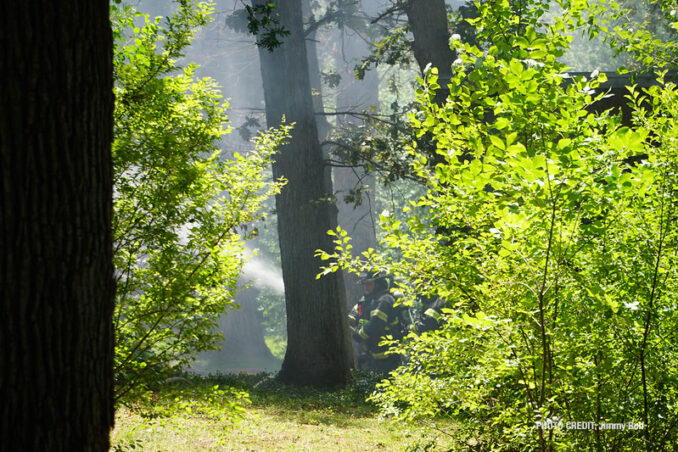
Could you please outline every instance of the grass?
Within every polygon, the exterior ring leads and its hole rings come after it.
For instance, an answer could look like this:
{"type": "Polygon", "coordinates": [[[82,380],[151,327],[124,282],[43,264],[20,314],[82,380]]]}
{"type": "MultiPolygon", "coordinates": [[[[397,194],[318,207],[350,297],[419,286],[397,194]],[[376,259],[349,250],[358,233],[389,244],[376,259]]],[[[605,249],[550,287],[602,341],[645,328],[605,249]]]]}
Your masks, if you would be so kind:
{"type": "Polygon", "coordinates": [[[270,375],[233,375],[225,374],[206,377],[189,376],[171,385],[165,386],[148,398],[128,403],[117,411],[111,451],[248,451],[432,451],[447,450],[445,436],[439,433],[424,430],[422,426],[395,423],[380,417],[375,407],[364,401],[377,379],[372,375],[359,376],[350,388],[325,391],[312,388],[294,388],[277,383],[270,375]]]}

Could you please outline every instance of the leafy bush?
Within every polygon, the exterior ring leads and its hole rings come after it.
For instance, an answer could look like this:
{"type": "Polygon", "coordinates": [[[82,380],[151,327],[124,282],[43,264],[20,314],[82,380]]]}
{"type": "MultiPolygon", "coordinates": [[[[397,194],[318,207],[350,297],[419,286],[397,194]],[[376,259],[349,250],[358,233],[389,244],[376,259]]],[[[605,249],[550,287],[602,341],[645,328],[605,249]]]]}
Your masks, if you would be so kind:
{"type": "Polygon", "coordinates": [[[196,65],[178,66],[177,60],[191,40],[194,30],[208,21],[210,7],[203,3],[179,2],[177,12],[161,27],[160,21],[134,12],[129,8],[113,7],[115,46],[115,123],[113,148],[114,170],[114,232],[117,291],[114,320],[116,335],[115,366],[116,398],[142,390],[151,383],[159,381],[186,364],[196,352],[215,347],[217,318],[228,308],[232,308],[236,281],[244,260],[243,242],[237,228],[262,216],[261,203],[279,190],[280,184],[265,181],[271,155],[286,131],[272,132],[255,140],[256,149],[246,155],[236,154],[225,160],[218,147],[219,141],[228,130],[226,112],[216,83],[209,78],[195,79],[196,65]]]}
{"type": "MultiPolygon", "coordinates": [[[[444,326],[438,331],[408,336],[402,344],[392,343],[394,352],[407,356],[409,362],[379,386],[372,398],[384,412],[405,419],[451,415],[460,425],[453,433],[461,448],[472,444],[483,450],[617,450],[670,448],[678,439],[678,353],[675,349],[678,327],[676,253],[677,248],[678,94],[675,84],[662,81],[647,90],[629,89],[629,100],[635,111],[631,128],[622,125],[622,115],[611,112],[591,113],[593,104],[604,96],[593,92],[605,79],[603,74],[564,80],[565,66],[557,61],[569,44],[565,32],[581,21],[584,3],[569,3],[569,14],[540,25],[549,2],[531,2],[520,17],[513,15],[507,1],[479,4],[480,17],[474,20],[482,47],[455,42],[460,58],[454,68],[447,104],[439,106],[433,102],[438,72],[431,68],[419,92],[420,110],[409,117],[414,128],[433,137],[444,163],[432,167],[415,145],[409,149],[418,161],[413,170],[427,182],[428,193],[405,208],[406,226],[392,216],[381,218],[388,235],[383,242],[403,256],[398,261],[371,251],[362,256],[374,266],[409,279],[413,293],[440,295],[450,302],[444,326]],[[605,429],[606,422],[623,424],[625,429],[605,429]]],[[[333,253],[318,253],[325,259],[334,259],[323,272],[345,267],[358,271],[365,263],[350,256],[350,242],[341,230],[333,253]]]]}

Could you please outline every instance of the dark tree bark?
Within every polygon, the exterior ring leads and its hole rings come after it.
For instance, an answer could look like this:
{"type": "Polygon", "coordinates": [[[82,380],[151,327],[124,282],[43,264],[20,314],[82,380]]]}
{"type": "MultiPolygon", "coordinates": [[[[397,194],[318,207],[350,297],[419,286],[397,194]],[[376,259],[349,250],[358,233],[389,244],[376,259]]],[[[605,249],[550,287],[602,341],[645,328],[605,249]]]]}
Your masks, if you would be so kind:
{"type": "MultiPolygon", "coordinates": [[[[277,3],[281,23],[291,34],[284,38],[284,44],[271,53],[263,48],[259,50],[264,90],[268,126],[278,126],[284,116],[287,123],[296,123],[288,144],[280,150],[273,165],[274,177],[284,176],[288,181],[281,194],[276,197],[279,236],[287,315],[288,347],[279,377],[284,382],[300,385],[329,385],[344,384],[349,380],[352,357],[346,318],[345,298],[341,272],[316,280],[320,262],[314,257],[315,249],[332,249],[333,245],[325,231],[336,227],[337,209],[331,201],[332,189],[330,169],[325,163],[319,142],[311,92],[307,56],[302,27],[302,0],[290,0],[277,3]]],[[[263,4],[267,1],[253,0],[253,4],[263,4]]]]}
{"type": "Polygon", "coordinates": [[[450,34],[448,28],[446,9],[444,0],[410,0],[405,4],[405,9],[414,38],[414,55],[422,72],[428,64],[439,69],[439,83],[441,88],[437,91],[435,101],[439,104],[444,103],[449,93],[447,87],[451,74],[451,66],[455,58],[454,54],[449,45],[450,34]]]}
{"type": "Polygon", "coordinates": [[[0,449],[22,451],[107,451],[113,422],[112,339],[113,280],[111,223],[112,203],[111,143],[112,135],[112,42],[107,0],[38,1],[28,2],[16,0],[3,3],[0,12],[0,253],[0,395],[0,449]]]}

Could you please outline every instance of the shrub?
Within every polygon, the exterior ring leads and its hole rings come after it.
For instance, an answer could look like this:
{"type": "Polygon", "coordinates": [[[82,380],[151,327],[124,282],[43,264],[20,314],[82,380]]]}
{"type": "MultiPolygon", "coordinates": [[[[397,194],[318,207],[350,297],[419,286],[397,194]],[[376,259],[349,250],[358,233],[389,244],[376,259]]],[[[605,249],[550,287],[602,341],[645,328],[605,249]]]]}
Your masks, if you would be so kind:
{"type": "Polygon", "coordinates": [[[219,88],[212,79],[195,79],[196,65],[179,66],[177,60],[191,40],[194,30],[208,21],[210,7],[204,3],[180,2],[176,13],[161,26],[159,17],[154,20],[122,7],[113,7],[113,23],[115,38],[115,123],[113,148],[114,170],[114,233],[117,292],[114,318],[116,337],[115,364],[116,398],[140,391],[184,366],[196,352],[215,347],[218,335],[215,331],[217,318],[228,308],[232,308],[236,281],[243,263],[244,247],[238,228],[262,216],[261,205],[264,200],[279,190],[280,183],[267,182],[266,177],[272,152],[284,137],[285,131],[272,131],[255,140],[256,149],[246,155],[235,154],[227,160],[221,153],[218,142],[228,131],[225,104],[221,102],[219,88]]]}
{"type": "MultiPolygon", "coordinates": [[[[517,17],[507,1],[479,4],[480,17],[474,21],[482,47],[455,42],[460,58],[455,66],[446,105],[433,103],[438,71],[430,68],[419,92],[420,109],[409,117],[414,128],[434,138],[443,163],[433,166],[414,145],[409,150],[418,161],[413,170],[427,182],[428,193],[406,207],[407,228],[392,217],[381,218],[388,235],[384,242],[403,257],[397,261],[371,251],[362,256],[375,266],[409,279],[412,293],[440,295],[450,302],[443,328],[393,344],[393,351],[407,356],[409,361],[382,384],[372,398],[387,413],[406,419],[452,415],[460,425],[453,433],[460,446],[474,444],[484,450],[521,450],[660,449],[676,443],[678,416],[678,355],[675,349],[678,315],[676,310],[677,130],[678,93],[674,84],[662,81],[646,91],[630,88],[628,98],[634,109],[633,127],[623,127],[620,113],[592,113],[591,105],[604,95],[593,92],[605,79],[603,73],[564,81],[565,66],[558,62],[569,41],[564,32],[584,16],[570,3],[570,14],[540,25],[549,3],[532,1],[517,17]],[[624,423],[624,430],[605,430],[605,423],[624,423]]],[[[349,241],[341,230],[333,253],[319,253],[325,259],[334,259],[323,272],[345,267],[358,270],[364,262],[350,256],[349,241]]]]}

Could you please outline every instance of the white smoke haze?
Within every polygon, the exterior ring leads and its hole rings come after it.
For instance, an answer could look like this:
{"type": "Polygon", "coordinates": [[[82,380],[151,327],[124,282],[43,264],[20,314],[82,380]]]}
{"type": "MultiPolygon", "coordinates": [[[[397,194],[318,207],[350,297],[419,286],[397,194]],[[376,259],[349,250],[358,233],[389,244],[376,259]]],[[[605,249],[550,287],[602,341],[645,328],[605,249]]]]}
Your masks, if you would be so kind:
{"type": "Polygon", "coordinates": [[[246,247],[246,262],[242,270],[241,278],[243,282],[252,284],[257,287],[264,287],[272,290],[279,294],[284,294],[284,285],[282,277],[281,269],[277,267],[267,260],[255,255],[256,249],[246,247]]]}

